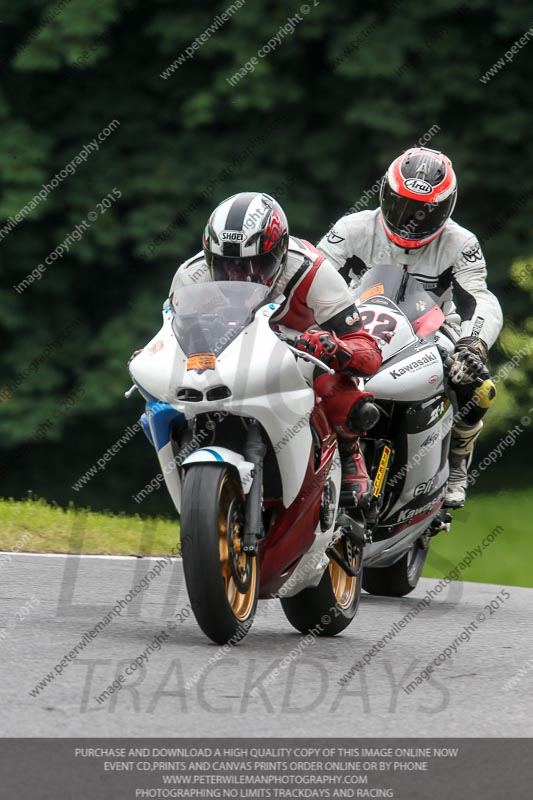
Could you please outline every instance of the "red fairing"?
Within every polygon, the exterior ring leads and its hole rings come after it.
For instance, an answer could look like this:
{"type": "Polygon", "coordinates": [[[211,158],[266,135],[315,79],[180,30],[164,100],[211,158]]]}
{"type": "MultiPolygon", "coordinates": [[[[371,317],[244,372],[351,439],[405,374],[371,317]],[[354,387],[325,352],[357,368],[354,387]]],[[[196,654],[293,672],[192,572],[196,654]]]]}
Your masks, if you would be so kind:
{"type": "Polygon", "coordinates": [[[412,322],[413,328],[415,332],[419,336],[426,336],[436,331],[442,325],[445,320],[445,317],[440,307],[436,305],[426,312],[420,317],[412,322]]]}
{"type": "Polygon", "coordinates": [[[344,346],[352,353],[352,359],[348,366],[360,373],[364,375],[374,375],[382,364],[382,355],[376,340],[369,334],[363,331],[358,331],[353,333],[343,335],[339,337],[342,341],[344,346]]]}

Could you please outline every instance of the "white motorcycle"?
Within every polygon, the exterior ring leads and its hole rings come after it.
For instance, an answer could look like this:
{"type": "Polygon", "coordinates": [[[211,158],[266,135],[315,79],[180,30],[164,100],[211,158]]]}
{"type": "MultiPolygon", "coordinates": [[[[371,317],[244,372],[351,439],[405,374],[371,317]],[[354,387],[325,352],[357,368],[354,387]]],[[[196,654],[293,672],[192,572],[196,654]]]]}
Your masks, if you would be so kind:
{"type": "Polygon", "coordinates": [[[393,267],[380,267],[368,272],[359,293],[360,312],[370,332],[384,339],[382,368],[365,385],[375,393],[383,417],[364,440],[365,455],[375,487],[370,509],[364,511],[339,507],[341,471],[336,438],[311,387],[314,368],[329,369],[311,355],[295,350],[288,336],[275,333],[269,322],[278,305],[268,301],[268,288],[254,283],[214,282],[181,287],[163,312],[163,328],[128,365],[135,385],[147,402],[143,426],[156,450],[168,491],[180,515],[183,567],[192,609],[202,630],[216,643],[237,642],[247,633],[253,621],[258,599],[279,598],[287,618],[299,631],[331,636],[343,630],[357,614],[362,584],[369,592],[402,595],[415,587],[424,562],[430,536],[449,524],[441,508],[448,472],[447,459],[452,408],[446,394],[443,357],[454,346],[436,333],[444,317],[415,279],[393,267]]]}

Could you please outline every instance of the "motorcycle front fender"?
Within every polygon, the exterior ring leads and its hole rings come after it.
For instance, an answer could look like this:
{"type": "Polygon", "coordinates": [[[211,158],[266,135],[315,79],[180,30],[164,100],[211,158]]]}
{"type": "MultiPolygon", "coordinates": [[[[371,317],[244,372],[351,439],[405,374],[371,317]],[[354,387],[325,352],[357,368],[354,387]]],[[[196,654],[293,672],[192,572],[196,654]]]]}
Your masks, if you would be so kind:
{"type": "Polygon", "coordinates": [[[183,461],[181,466],[185,468],[195,463],[226,463],[236,467],[240,478],[244,493],[247,494],[251,488],[253,477],[254,464],[246,460],[243,455],[228,448],[216,446],[205,448],[201,448],[197,450],[190,455],[183,461]]]}

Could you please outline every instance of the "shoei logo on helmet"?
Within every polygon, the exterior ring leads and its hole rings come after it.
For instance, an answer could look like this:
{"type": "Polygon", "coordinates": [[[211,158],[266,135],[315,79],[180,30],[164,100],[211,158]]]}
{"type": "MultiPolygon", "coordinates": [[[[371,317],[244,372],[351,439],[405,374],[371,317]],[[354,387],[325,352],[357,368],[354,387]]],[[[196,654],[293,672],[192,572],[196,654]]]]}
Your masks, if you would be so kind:
{"type": "Polygon", "coordinates": [[[421,194],[427,194],[431,193],[433,188],[430,183],[422,179],[416,178],[411,178],[404,181],[404,187],[410,191],[414,193],[421,194]]]}
{"type": "Polygon", "coordinates": [[[234,242],[239,241],[244,241],[245,237],[244,232],[230,231],[224,231],[220,234],[223,241],[230,241],[234,242]]]}

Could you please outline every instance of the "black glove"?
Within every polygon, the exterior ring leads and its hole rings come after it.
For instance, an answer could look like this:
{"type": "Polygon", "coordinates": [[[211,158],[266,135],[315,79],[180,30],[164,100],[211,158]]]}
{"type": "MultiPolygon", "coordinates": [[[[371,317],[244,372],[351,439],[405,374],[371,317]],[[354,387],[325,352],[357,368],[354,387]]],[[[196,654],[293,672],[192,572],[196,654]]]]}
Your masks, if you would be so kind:
{"type": "Polygon", "coordinates": [[[488,348],[485,342],[478,337],[468,336],[458,340],[455,351],[451,357],[452,363],[449,373],[451,381],[456,384],[470,384],[482,381],[490,377],[489,371],[486,365],[488,354],[488,348]]]}

